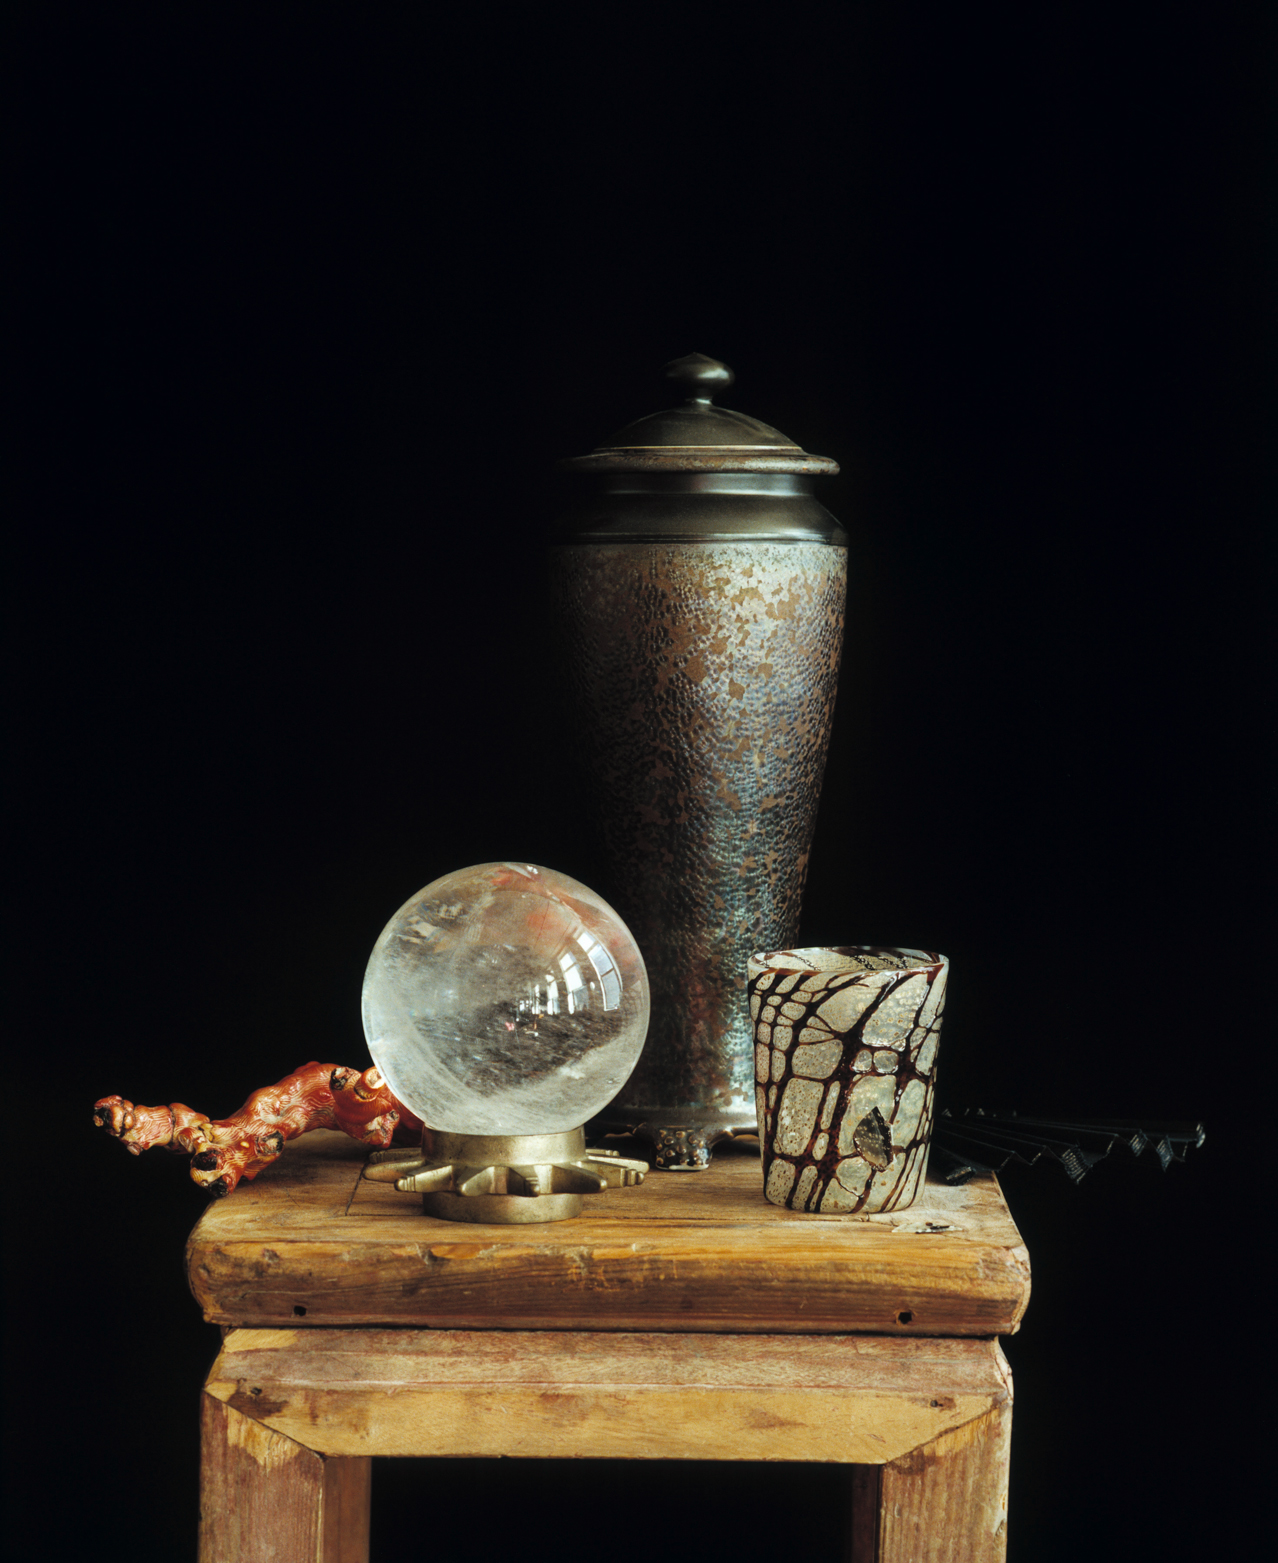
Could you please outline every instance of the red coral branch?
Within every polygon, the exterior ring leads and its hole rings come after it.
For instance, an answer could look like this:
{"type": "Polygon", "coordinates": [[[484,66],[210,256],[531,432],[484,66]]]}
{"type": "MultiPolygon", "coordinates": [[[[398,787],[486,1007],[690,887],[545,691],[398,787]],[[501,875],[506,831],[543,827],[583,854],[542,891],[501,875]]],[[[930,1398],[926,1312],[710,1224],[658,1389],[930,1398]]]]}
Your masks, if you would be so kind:
{"type": "Polygon", "coordinates": [[[157,1107],[137,1106],[118,1096],[108,1096],[94,1104],[94,1122],[125,1144],[133,1155],[157,1146],[191,1156],[191,1177],[217,1197],[231,1192],[242,1178],[250,1180],[280,1155],[287,1141],[316,1128],[333,1128],[375,1148],[386,1147],[396,1135],[405,1141],[420,1137],[422,1122],[393,1096],[375,1065],[363,1071],[311,1061],[274,1085],[255,1091],[235,1114],[216,1122],[180,1103],[157,1107]]]}

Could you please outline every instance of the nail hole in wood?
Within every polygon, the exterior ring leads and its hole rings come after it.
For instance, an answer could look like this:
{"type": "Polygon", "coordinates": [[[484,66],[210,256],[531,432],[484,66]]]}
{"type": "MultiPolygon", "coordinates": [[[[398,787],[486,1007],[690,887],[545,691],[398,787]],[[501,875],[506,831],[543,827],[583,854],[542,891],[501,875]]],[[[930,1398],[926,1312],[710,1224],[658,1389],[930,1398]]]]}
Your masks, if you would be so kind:
{"type": "Polygon", "coordinates": [[[298,1317],[304,1317],[307,1312],[307,1308],[303,1305],[294,1305],[293,1310],[293,1314],[298,1317]]]}
{"type": "MultiPolygon", "coordinates": [[[[905,1325],[911,1324],[913,1317],[913,1313],[908,1310],[898,1312],[897,1319],[898,1323],[905,1325]]],[[[295,1309],[295,1312],[299,1311],[295,1309]]]]}

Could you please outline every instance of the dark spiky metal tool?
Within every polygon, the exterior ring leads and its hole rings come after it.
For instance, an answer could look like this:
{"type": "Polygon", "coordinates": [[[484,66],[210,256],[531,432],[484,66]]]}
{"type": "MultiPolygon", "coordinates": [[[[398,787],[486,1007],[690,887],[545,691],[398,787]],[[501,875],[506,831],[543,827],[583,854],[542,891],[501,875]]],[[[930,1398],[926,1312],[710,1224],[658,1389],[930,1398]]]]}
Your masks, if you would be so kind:
{"type": "Polygon", "coordinates": [[[1188,1151],[1204,1145],[1205,1133],[1202,1124],[1139,1124],[1080,1119],[1058,1119],[980,1109],[942,1110],[935,1122],[931,1167],[949,1184],[962,1184],[974,1175],[999,1171],[1014,1162],[1030,1166],[1044,1159],[1059,1166],[1076,1185],[1096,1163],[1118,1147],[1137,1157],[1150,1148],[1165,1171],[1174,1162],[1183,1162],[1188,1151]]]}

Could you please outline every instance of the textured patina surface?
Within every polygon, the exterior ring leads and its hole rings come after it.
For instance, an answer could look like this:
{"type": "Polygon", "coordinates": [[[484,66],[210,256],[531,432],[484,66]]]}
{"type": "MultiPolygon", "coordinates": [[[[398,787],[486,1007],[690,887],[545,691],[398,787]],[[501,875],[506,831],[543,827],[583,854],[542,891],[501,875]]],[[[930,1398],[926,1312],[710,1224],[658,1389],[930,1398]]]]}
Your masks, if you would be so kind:
{"type": "Polygon", "coordinates": [[[936,1055],[949,963],[937,953],[861,947],[788,951],[752,957],[749,966],[749,1007],[755,1035],[755,1073],[766,1198],[791,1209],[825,1213],[885,1211],[909,1207],[924,1179],[932,1121],[936,1055]]]}
{"type": "Polygon", "coordinates": [[[592,792],[613,871],[612,898],[643,949],[652,988],[652,1019],[643,1057],[612,1111],[620,1120],[647,1124],[655,1144],[679,1142],[667,1165],[702,1165],[716,1137],[755,1129],[753,1040],[744,991],[748,955],[794,941],[835,700],[846,588],[846,550],[821,543],[671,543],[581,544],[557,548],[557,577],[581,717],[579,735],[593,770],[592,792]]]}

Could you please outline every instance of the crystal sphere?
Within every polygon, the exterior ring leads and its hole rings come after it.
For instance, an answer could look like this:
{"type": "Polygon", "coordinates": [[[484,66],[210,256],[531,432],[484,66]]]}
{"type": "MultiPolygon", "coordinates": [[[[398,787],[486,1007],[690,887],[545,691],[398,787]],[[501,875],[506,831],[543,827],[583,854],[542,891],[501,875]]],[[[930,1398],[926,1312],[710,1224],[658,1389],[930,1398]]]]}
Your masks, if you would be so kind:
{"type": "Polygon", "coordinates": [[[386,925],[370,956],[363,987],[363,1020],[370,1053],[395,1094],[432,1129],[471,1134],[544,1134],[576,1129],[618,1094],[638,1060],[647,1032],[650,1004],[647,974],[637,943],[617,914],[597,894],[562,873],[524,863],[477,865],[446,875],[415,894],[386,925]]]}

